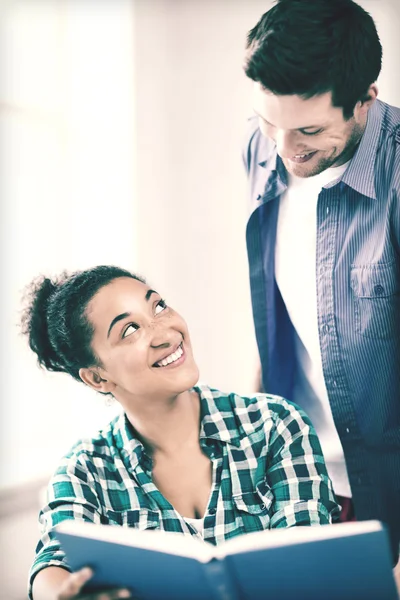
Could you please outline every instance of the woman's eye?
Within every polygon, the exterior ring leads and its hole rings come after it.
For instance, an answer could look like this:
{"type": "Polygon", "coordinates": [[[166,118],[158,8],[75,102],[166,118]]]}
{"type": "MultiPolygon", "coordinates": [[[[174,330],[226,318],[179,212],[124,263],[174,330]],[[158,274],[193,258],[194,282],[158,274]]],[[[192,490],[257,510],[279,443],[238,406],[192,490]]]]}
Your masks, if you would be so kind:
{"type": "Polygon", "coordinates": [[[157,304],[155,310],[155,314],[158,314],[167,308],[166,302],[164,300],[160,300],[157,304]]]}
{"type": "Polygon", "coordinates": [[[138,326],[132,323],[128,325],[128,326],[123,333],[122,337],[125,338],[129,336],[138,330],[139,328],[138,326]]]}

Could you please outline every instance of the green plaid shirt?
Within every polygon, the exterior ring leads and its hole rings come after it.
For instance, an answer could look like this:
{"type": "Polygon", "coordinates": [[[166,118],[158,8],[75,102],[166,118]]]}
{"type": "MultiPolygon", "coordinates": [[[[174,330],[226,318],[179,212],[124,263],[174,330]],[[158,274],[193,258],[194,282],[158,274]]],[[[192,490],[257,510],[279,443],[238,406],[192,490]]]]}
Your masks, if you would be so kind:
{"type": "MultiPolygon", "coordinates": [[[[214,544],[244,533],[271,528],[325,524],[337,520],[339,513],[317,436],[308,418],[298,407],[279,397],[261,394],[246,398],[233,394],[226,394],[202,385],[195,388],[201,399],[200,446],[212,462],[212,487],[204,519],[204,540],[214,544]]],[[[39,570],[50,565],[68,567],[67,561],[53,531],[54,526],[67,518],[142,529],[159,529],[194,536],[200,535],[173,507],[160,492],[152,481],[152,460],[146,453],[143,446],[135,437],[125,414],[121,414],[94,438],[80,440],[63,459],[48,487],[48,503],[40,513],[42,533],[30,575],[31,582],[39,570]]]]}

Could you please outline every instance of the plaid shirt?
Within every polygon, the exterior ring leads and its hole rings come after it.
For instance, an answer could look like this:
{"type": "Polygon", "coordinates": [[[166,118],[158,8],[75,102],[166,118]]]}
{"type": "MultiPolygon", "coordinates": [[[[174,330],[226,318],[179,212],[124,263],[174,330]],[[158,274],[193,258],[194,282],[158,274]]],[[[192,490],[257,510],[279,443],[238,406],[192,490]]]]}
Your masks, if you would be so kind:
{"type": "MultiPolygon", "coordinates": [[[[200,446],[212,462],[212,483],[209,501],[205,514],[203,540],[215,544],[244,533],[271,528],[325,524],[337,520],[339,512],[325,466],[318,439],[308,418],[300,409],[282,398],[261,394],[246,399],[234,394],[226,394],[202,385],[195,388],[201,399],[200,446]]],[[[180,515],[160,492],[152,481],[152,460],[146,453],[143,446],[135,437],[125,414],[121,414],[93,439],[84,439],[77,443],[62,461],[48,487],[48,503],[39,514],[42,532],[30,578],[31,583],[39,570],[50,565],[68,568],[68,564],[52,528],[66,518],[143,529],[159,529],[200,537],[199,533],[180,515]]]]}

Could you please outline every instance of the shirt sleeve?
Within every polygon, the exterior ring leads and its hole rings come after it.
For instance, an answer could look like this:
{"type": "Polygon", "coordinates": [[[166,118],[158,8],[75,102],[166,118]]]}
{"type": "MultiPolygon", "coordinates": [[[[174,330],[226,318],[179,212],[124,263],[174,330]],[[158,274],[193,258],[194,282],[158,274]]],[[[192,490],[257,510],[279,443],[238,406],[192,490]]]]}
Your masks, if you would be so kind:
{"type": "Polygon", "coordinates": [[[394,177],[395,179],[393,187],[394,204],[394,208],[393,212],[394,216],[394,234],[397,253],[397,263],[400,264],[400,126],[397,133],[396,141],[397,139],[394,173],[394,177]]]}
{"type": "Polygon", "coordinates": [[[89,472],[81,458],[73,455],[65,458],[50,482],[47,491],[47,503],[40,512],[39,517],[41,536],[37,546],[35,558],[29,574],[29,586],[28,595],[32,600],[32,587],[33,581],[38,572],[44,568],[50,566],[62,567],[69,571],[71,570],[54,531],[55,526],[65,520],[70,519],[100,523],[100,515],[99,504],[89,472]]]}
{"type": "Polygon", "coordinates": [[[255,134],[258,129],[258,121],[257,117],[252,117],[248,119],[242,147],[242,160],[246,175],[250,174],[253,150],[252,148],[252,144],[255,134]]]}
{"type": "Polygon", "coordinates": [[[311,525],[319,525],[332,523],[338,521],[340,514],[317,435],[308,417],[299,407],[283,400],[270,406],[275,417],[275,426],[270,436],[267,464],[267,479],[274,497],[274,501],[272,509],[271,528],[311,525]]]}

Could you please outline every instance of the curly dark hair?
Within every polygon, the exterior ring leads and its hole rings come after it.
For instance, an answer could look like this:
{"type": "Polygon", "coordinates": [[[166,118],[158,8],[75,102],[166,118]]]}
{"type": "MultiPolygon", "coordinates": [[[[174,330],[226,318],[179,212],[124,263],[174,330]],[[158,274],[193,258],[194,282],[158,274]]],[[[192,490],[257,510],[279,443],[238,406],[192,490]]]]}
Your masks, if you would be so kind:
{"type": "Polygon", "coordinates": [[[37,356],[39,365],[50,371],[67,373],[77,380],[81,381],[79,374],[81,368],[96,366],[102,366],[91,345],[94,328],[87,318],[86,309],[90,301],[99,290],[117,278],[128,277],[145,283],[144,279],[124,269],[113,266],[97,266],[93,268],[72,273],[63,272],[59,277],[52,279],[42,276],[34,280],[26,288],[25,300],[27,305],[22,314],[21,324],[23,333],[27,335],[30,347],[37,356]]]}
{"type": "Polygon", "coordinates": [[[244,69],[247,76],[254,81],[258,82],[266,89],[277,95],[298,95],[306,99],[331,91],[333,105],[342,108],[345,120],[352,117],[356,103],[367,98],[368,89],[378,78],[382,63],[382,48],[374,21],[368,12],[351,0],[278,0],[277,4],[262,16],[258,23],[248,33],[246,46],[247,50],[244,69]]]}

